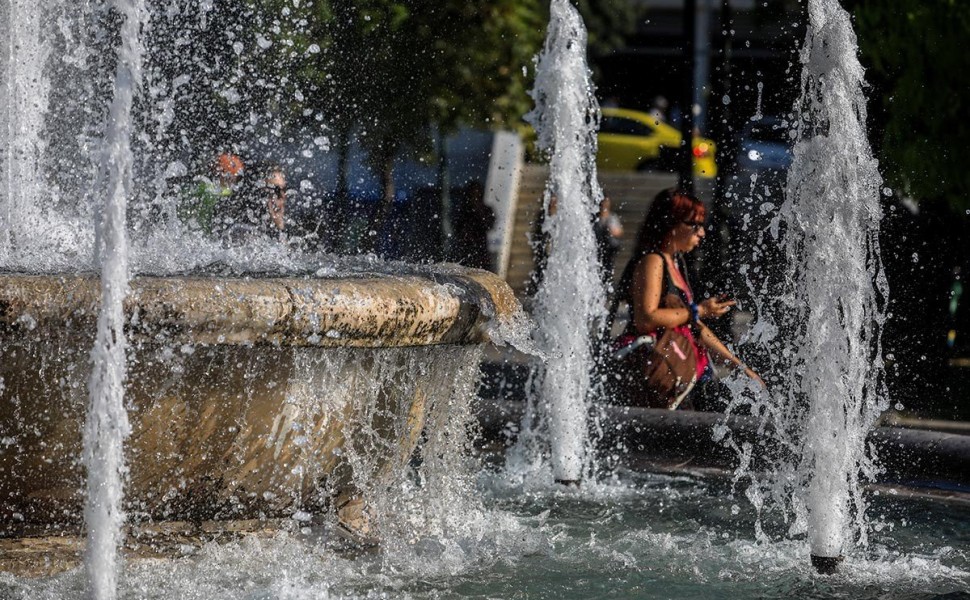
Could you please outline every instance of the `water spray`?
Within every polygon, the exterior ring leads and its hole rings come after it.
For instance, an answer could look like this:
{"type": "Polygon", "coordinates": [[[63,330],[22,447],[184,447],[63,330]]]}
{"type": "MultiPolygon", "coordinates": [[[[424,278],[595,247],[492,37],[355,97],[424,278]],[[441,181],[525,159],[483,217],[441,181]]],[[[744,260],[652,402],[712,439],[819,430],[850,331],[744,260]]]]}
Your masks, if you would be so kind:
{"type": "Polygon", "coordinates": [[[131,188],[132,153],[130,147],[133,99],[139,84],[142,51],[139,39],[144,10],[142,0],[116,0],[115,7],[123,17],[113,100],[107,127],[101,179],[105,192],[105,204],[97,229],[99,242],[95,246],[101,261],[101,308],[96,339],[91,352],[92,370],[89,386],[89,406],[84,431],[84,461],[87,471],[87,500],[84,512],[87,535],[85,565],[91,596],[97,600],[113,600],[117,595],[117,563],[125,516],[122,506],[125,467],[124,446],[130,427],[124,403],[124,388],[126,376],[126,346],[123,303],[128,289],[128,251],[125,231],[127,198],[131,188]]]}
{"type": "Polygon", "coordinates": [[[796,112],[794,157],[786,185],[786,198],[779,215],[786,228],[782,243],[793,274],[787,300],[791,315],[804,325],[790,340],[793,358],[788,399],[810,406],[803,415],[801,471],[808,481],[804,497],[812,565],[821,573],[835,572],[853,534],[864,546],[866,539],[865,505],[859,483],[873,474],[873,459],[867,456],[866,436],[887,406],[884,384],[881,342],[888,288],[880,257],[879,229],[882,213],[879,195],[881,180],[867,140],[863,69],[857,59],[858,47],[848,13],[834,0],[811,0],[808,5],[809,26],[802,52],[802,93],[796,112]]]}
{"type": "Polygon", "coordinates": [[[547,409],[545,415],[550,440],[553,474],[556,481],[566,485],[577,485],[582,478],[588,444],[588,401],[593,365],[590,335],[605,309],[605,298],[592,223],[603,196],[597,180],[595,157],[599,112],[586,60],[587,33],[581,17],[568,0],[553,0],[545,45],[537,60],[536,84],[531,94],[537,106],[527,117],[537,132],[539,150],[549,157],[550,174],[544,197],[545,233],[549,235],[551,248],[543,279],[536,296],[537,344],[549,357],[541,377],[541,405],[547,409]]]}

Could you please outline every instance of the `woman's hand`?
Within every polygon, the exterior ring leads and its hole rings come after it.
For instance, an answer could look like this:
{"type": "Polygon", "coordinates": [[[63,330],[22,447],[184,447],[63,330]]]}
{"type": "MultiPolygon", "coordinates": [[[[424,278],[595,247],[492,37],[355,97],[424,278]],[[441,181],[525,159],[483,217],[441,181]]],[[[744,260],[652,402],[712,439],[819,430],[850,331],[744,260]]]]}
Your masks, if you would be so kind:
{"type": "Polygon", "coordinates": [[[763,390],[767,390],[767,386],[762,378],[754,371],[750,367],[744,366],[743,370],[746,375],[753,380],[759,384],[763,390]]]}
{"type": "Polygon", "coordinates": [[[700,319],[713,318],[717,318],[722,316],[728,312],[732,306],[736,305],[736,301],[730,299],[708,298],[698,305],[698,315],[700,319]]]}

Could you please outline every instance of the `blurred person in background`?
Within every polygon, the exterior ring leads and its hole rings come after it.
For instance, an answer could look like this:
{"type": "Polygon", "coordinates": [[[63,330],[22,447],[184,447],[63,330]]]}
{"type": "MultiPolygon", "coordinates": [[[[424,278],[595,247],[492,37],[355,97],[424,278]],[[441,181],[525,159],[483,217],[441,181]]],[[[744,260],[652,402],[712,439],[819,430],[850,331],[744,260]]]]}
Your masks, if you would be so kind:
{"type": "Polygon", "coordinates": [[[250,168],[237,193],[222,197],[216,207],[214,221],[214,232],[230,245],[249,243],[264,238],[271,238],[286,241],[292,224],[286,210],[287,196],[287,185],[285,173],[278,164],[269,163],[254,168],[250,168]]]}
{"type": "MultiPolygon", "coordinates": [[[[681,361],[690,352],[695,366],[695,381],[701,389],[715,380],[711,355],[724,366],[743,373],[764,388],[765,384],[760,376],[735,356],[705,324],[706,320],[724,317],[736,303],[725,295],[697,302],[689,282],[684,256],[695,249],[705,237],[706,208],[697,198],[682,190],[668,189],[659,193],[653,201],[637,236],[635,250],[617,286],[617,295],[611,311],[614,315],[619,301],[630,305],[630,319],[616,343],[618,355],[626,347],[648,336],[659,341],[665,329],[673,328],[687,340],[689,348],[682,349],[681,361]]],[[[627,398],[632,404],[666,408],[709,409],[693,402],[691,397],[698,395],[691,383],[679,398],[654,398],[645,386],[632,385],[631,389],[642,391],[643,397],[627,398]]],[[[641,370],[652,348],[645,345],[626,354],[635,358],[629,361],[629,378],[642,377],[641,370]]]]}
{"type": "Polygon", "coordinates": [[[623,230],[622,224],[619,219],[611,210],[611,199],[606,195],[600,203],[600,209],[594,224],[594,231],[597,247],[597,251],[603,283],[607,290],[611,290],[614,271],[615,259],[620,247],[623,230]]]}
{"type": "Polygon", "coordinates": [[[473,180],[457,190],[453,196],[455,200],[453,218],[453,237],[451,245],[451,259],[456,262],[465,266],[488,270],[493,268],[487,240],[488,232],[493,226],[495,218],[492,209],[484,203],[484,186],[478,181],[473,180]]]}
{"type": "MultiPolygon", "coordinates": [[[[532,297],[537,293],[544,279],[545,270],[548,263],[548,258],[551,251],[551,236],[546,227],[547,210],[541,204],[533,219],[533,226],[528,238],[533,251],[533,269],[527,282],[525,291],[527,296],[532,297]]],[[[558,208],[558,199],[556,195],[551,195],[549,201],[548,216],[554,216],[558,208]]]]}
{"type": "Polygon", "coordinates": [[[245,171],[242,159],[234,154],[226,152],[218,155],[213,162],[211,168],[211,177],[201,176],[180,205],[178,212],[180,218],[189,228],[200,230],[208,234],[213,233],[215,218],[218,206],[225,203],[237,190],[245,171]]]}

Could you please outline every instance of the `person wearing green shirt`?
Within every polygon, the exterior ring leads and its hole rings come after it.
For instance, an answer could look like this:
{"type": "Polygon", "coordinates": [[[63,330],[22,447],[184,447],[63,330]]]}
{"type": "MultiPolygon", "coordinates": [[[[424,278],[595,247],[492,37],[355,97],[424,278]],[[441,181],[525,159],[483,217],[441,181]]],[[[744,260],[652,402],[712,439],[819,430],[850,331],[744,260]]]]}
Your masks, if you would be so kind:
{"type": "Polygon", "coordinates": [[[202,177],[190,191],[182,205],[179,212],[180,217],[189,227],[198,229],[212,235],[216,209],[220,202],[232,195],[243,173],[244,166],[242,160],[238,156],[228,153],[223,153],[218,156],[213,164],[213,179],[202,177]]]}

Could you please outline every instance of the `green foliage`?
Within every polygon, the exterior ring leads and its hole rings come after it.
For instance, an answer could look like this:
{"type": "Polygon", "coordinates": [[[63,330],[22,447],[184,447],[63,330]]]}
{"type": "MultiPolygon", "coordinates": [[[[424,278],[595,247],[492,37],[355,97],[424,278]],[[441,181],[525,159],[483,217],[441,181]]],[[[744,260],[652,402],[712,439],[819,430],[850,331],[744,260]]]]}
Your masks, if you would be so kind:
{"type": "Polygon", "coordinates": [[[589,53],[594,60],[599,57],[607,55],[615,49],[624,45],[629,37],[635,32],[638,19],[644,17],[644,10],[642,6],[628,0],[578,0],[576,4],[583,18],[588,31],[588,41],[589,53]]]}
{"type": "Polygon", "coordinates": [[[538,0],[324,0],[297,2],[290,0],[261,1],[264,11],[288,10],[290,17],[278,30],[278,37],[292,41],[291,73],[302,89],[313,91],[312,97],[302,102],[325,115],[325,121],[340,136],[353,131],[380,169],[405,146],[428,151],[433,130],[452,130],[460,125],[497,126],[516,123],[529,108],[526,68],[542,42],[542,18],[538,0]]]}
{"type": "MultiPolygon", "coordinates": [[[[247,0],[239,4],[217,0],[213,11],[200,13],[208,63],[199,67],[211,73],[212,109],[220,118],[194,121],[226,123],[217,136],[224,142],[244,133],[237,125],[242,115],[254,114],[278,136],[284,125],[322,124],[339,146],[351,135],[360,142],[379,171],[405,148],[430,153],[433,133],[452,131],[461,126],[516,128],[530,107],[531,61],[542,45],[548,14],[548,0],[247,0]]],[[[634,31],[640,11],[629,0],[577,0],[590,33],[590,53],[594,58],[608,53],[634,31]]]]}
{"type": "Polygon", "coordinates": [[[875,93],[871,94],[876,130],[882,125],[883,131],[881,138],[873,140],[881,160],[883,174],[889,181],[921,201],[945,201],[955,208],[970,208],[970,170],[967,158],[967,147],[970,142],[970,122],[964,107],[970,105],[970,88],[967,84],[967,75],[970,71],[970,55],[964,46],[970,37],[970,3],[960,0],[895,0],[891,2],[856,0],[849,3],[855,17],[862,58],[869,70],[867,74],[875,93]]]}

